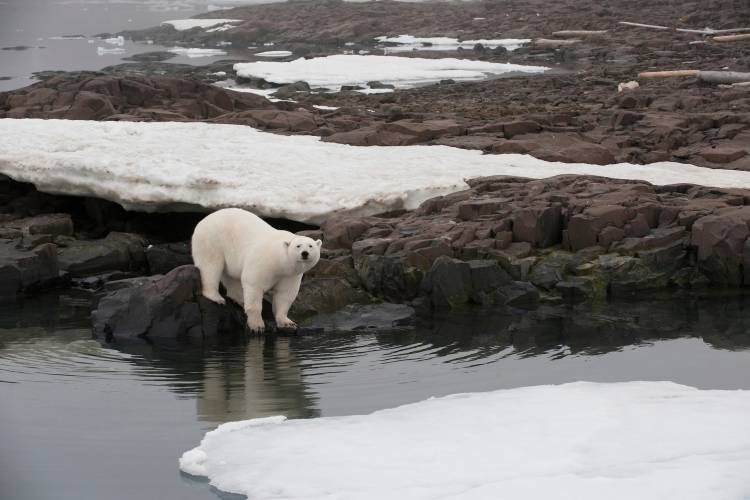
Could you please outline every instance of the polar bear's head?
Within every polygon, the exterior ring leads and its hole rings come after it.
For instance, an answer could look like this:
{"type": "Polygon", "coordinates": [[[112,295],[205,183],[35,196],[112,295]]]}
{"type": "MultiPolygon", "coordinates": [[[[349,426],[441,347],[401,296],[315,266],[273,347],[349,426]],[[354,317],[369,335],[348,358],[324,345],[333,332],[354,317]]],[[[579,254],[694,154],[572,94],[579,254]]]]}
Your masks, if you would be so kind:
{"type": "Polygon", "coordinates": [[[308,237],[300,236],[295,236],[291,241],[285,242],[289,259],[306,271],[316,265],[320,258],[320,249],[322,245],[322,240],[314,240],[308,237]]]}

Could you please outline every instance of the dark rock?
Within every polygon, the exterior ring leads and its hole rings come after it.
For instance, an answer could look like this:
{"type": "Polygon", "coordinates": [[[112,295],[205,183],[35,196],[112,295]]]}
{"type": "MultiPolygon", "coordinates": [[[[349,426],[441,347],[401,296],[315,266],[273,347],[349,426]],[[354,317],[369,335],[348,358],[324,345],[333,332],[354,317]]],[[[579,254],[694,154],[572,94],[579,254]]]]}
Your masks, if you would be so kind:
{"type": "Polygon", "coordinates": [[[193,263],[188,243],[169,243],[165,244],[158,244],[150,245],[146,248],[145,253],[150,274],[165,274],[175,268],[185,265],[189,265],[193,263]]]}
{"type": "Polygon", "coordinates": [[[472,289],[472,273],[470,263],[447,257],[440,257],[433,264],[422,285],[424,291],[430,296],[433,306],[437,309],[454,309],[464,307],[468,303],[472,289]]]}
{"type": "Polygon", "coordinates": [[[567,281],[561,281],[556,284],[555,288],[560,294],[565,301],[575,303],[586,301],[594,294],[594,287],[592,282],[590,279],[580,278],[575,278],[567,281]]]}
{"type": "Polygon", "coordinates": [[[205,311],[200,302],[200,274],[197,268],[190,266],[184,266],[175,269],[164,276],[154,276],[149,279],[137,281],[128,286],[110,293],[100,299],[96,309],[92,311],[92,320],[94,332],[101,341],[112,342],[125,341],[143,337],[150,339],[202,338],[204,334],[205,311]]]}
{"type": "Polygon", "coordinates": [[[55,284],[60,278],[60,274],[55,244],[44,244],[29,250],[19,250],[13,241],[4,242],[0,241],[0,302],[11,302],[16,300],[20,294],[55,284]]]}
{"type": "Polygon", "coordinates": [[[372,89],[395,89],[395,86],[391,84],[386,84],[379,81],[369,81],[371,82],[367,82],[367,86],[372,89]]]}
{"type": "Polygon", "coordinates": [[[539,292],[534,285],[528,282],[514,281],[500,291],[505,305],[522,308],[532,308],[538,305],[540,298],[539,292]]]}
{"type": "Polygon", "coordinates": [[[298,296],[293,304],[289,315],[298,322],[308,317],[323,313],[329,313],[340,310],[346,306],[356,304],[368,304],[373,300],[368,294],[360,289],[354,288],[350,282],[345,279],[336,277],[324,278],[310,278],[306,277],[303,281],[298,296]]]}
{"type": "Polygon", "coordinates": [[[142,237],[126,233],[111,232],[107,237],[97,240],[74,240],[67,246],[59,249],[58,254],[60,268],[68,272],[75,277],[97,274],[109,271],[133,271],[143,269],[146,263],[145,249],[146,243],[142,237]]]}
{"type": "Polygon", "coordinates": [[[363,305],[351,304],[336,312],[319,315],[304,323],[306,327],[321,328],[325,330],[344,331],[387,330],[412,326],[415,321],[415,309],[407,305],[388,303],[378,303],[380,304],[363,305]]]}
{"type": "Polygon", "coordinates": [[[719,211],[714,215],[708,215],[697,220],[692,227],[691,244],[697,248],[698,267],[714,282],[735,285],[741,285],[743,277],[741,270],[745,242],[750,234],[750,206],[736,208],[727,208],[719,211]]]}

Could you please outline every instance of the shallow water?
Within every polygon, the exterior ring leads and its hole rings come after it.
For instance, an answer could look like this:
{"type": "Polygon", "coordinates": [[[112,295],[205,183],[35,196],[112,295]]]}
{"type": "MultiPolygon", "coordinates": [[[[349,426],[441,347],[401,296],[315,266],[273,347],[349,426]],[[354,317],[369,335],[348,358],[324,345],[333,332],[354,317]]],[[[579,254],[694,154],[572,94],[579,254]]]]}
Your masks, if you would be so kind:
{"type": "Polygon", "coordinates": [[[540,309],[534,312],[517,311],[489,316],[473,314],[419,321],[416,329],[373,333],[337,333],[293,338],[234,338],[206,345],[154,346],[139,344],[108,348],[91,339],[86,295],[69,294],[28,300],[21,306],[0,307],[0,488],[4,498],[19,500],[128,498],[211,499],[221,495],[204,483],[179,475],[176,461],[180,454],[196,445],[206,431],[225,421],[280,414],[295,418],[364,413],[445,394],[574,381],[669,380],[702,388],[750,389],[750,337],[745,326],[747,299],[610,305],[597,310],[540,309]]]}
{"type": "MultiPolygon", "coordinates": [[[[163,50],[168,47],[125,41],[121,46],[107,43],[93,35],[155,26],[166,20],[187,18],[207,11],[212,2],[199,0],[135,0],[119,1],[97,0],[1,0],[0,5],[0,86],[0,91],[23,87],[35,82],[31,73],[50,70],[98,70],[104,67],[122,63],[124,58],[135,54],[163,50]],[[4,50],[11,47],[28,47],[22,50],[4,50]],[[98,48],[104,49],[104,53],[99,53],[98,48]],[[111,52],[113,48],[123,51],[111,52]]],[[[178,56],[168,60],[172,63],[200,65],[232,57],[228,54],[219,56],[194,58],[178,56]]]]}

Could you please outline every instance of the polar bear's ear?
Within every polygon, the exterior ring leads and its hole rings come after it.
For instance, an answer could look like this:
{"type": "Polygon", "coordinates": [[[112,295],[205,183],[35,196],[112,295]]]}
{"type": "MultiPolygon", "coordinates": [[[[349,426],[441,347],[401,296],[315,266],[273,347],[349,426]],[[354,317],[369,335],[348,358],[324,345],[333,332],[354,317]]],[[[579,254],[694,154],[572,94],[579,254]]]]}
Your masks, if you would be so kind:
{"type": "Polygon", "coordinates": [[[322,241],[319,239],[315,241],[316,245],[319,247],[323,246],[322,245],[322,241]]]}
{"type": "Polygon", "coordinates": [[[287,241],[285,241],[284,244],[285,247],[288,248],[290,246],[291,242],[287,241]]]}

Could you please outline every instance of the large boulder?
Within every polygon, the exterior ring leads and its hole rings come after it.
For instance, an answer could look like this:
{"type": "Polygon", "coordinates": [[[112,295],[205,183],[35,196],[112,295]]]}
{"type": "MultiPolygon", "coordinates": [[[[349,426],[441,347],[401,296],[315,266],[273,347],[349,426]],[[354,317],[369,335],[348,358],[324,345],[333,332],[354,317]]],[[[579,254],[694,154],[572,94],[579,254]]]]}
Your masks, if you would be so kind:
{"type": "Polygon", "coordinates": [[[743,284],[743,264],[746,259],[745,252],[745,243],[750,235],[750,206],[723,209],[714,214],[699,218],[692,226],[691,244],[697,249],[698,266],[713,282],[735,285],[743,284]]]}
{"type": "Polygon", "coordinates": [[[225,330],[243,331],[244,319],[241,310],[234,305],[219,306],[201,296],[200,273],[194,266],[181,266],[164,275],[108,283],[109,292],[98,301],[96,309],[91,312],[94,332],[100,340],[108,342],[126,341],[142,338],[153,340],[160,339],[196,339],[225,330]]]}

